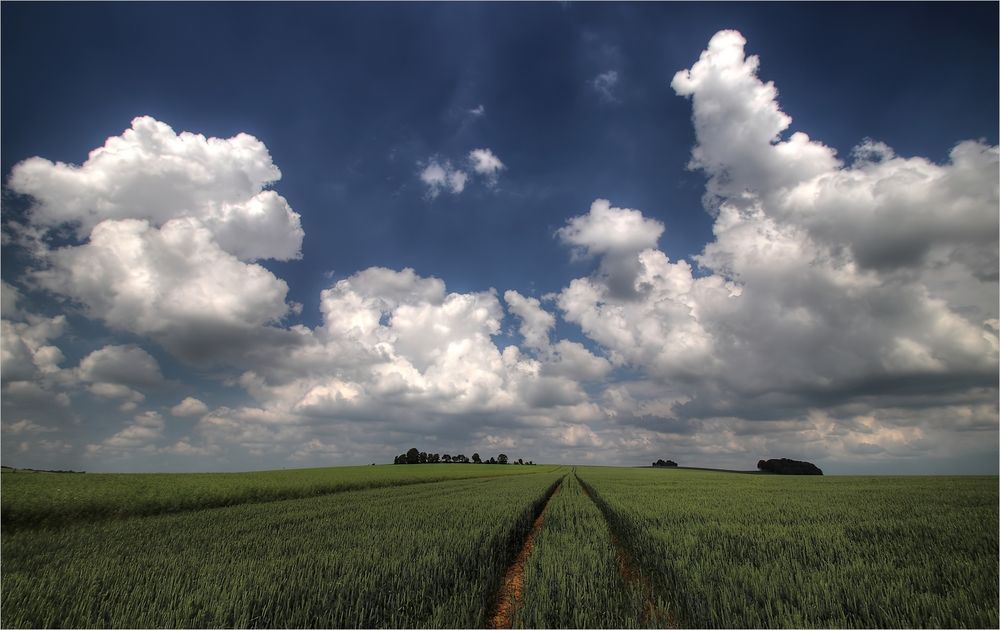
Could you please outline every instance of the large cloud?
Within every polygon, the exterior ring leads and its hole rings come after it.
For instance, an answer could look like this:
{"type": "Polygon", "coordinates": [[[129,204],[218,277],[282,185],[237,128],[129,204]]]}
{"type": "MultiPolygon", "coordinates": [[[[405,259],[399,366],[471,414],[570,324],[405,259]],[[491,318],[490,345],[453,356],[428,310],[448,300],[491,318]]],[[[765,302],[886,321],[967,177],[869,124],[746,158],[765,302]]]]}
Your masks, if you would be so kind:
{"type": "MultiPolygon", "coordinates": [[[[608,372],[610,365],[578,344],[563,340],[550,344],[547,335],[533,355],[522,353],[516,346],[500,347],[497,343],[504,312],[495,292],[449,293],[441,279],[420,276],[410,269],[396,270],[374,267],[339,281],[321,293],[322,325],[313,330],[298,328],[302,341],[292,353],[244,373],[238,382],[255,400],[256,406],[216,409],[199,420],[197,432],[205,442],[223,448],[236,446],[259,453],[266,443],[299,461],[327,453],[361,450],[393,453],[397,442],[432,439],[459,445],[516,438],[517,444],[524,445],[525,435],[541,427],[552,430],[602,418],[602,412],[591,402],[576,376],[595,381],[608,372]]],[[[509,292],[507,302],[517,302],[517,295],[509,292]]]]}
{"type": "Polygon", "coordinates": [[[284,301],[289,287],[261,265],[249,261],[261,258],[291,259],[298,256],[303,234],[298,217],[278,194],[263,188],[281,177],[262,142],[245,134],[225,140],[188,133],[175,134],[169,125],[141,116],[120,136],[110,138],[80,167],[33,158],[13,166],[9,187],[34,199],[29,218],[36,229],[72,225],[80,242],[52,249],[41,240],[32,249],[44,265],[29,276],[37,285],[81,304],[86,314],[115,328],[154,338],[177,355],[196,361],[215,361],[227,355],[244,354],[262,345],[287,342],[290,337],[272,326],[294,309],[284,301]]]}
{"type": "Polygon", "coordinates": [[[846,167],[835,157],[835,151],[798,131],[783,139],[793,120],[779,108],[775,86],[758,79],[759,58],[744,55],[745,39],[736,31],[723,31],[715,35],[695,65],[676,74],[672,84],[678,94],[691,97],[697,139],[690,166],[703,170],[709,177],[706,203],[713,213],[723,205],[742,210],[761,203],[769,216],[806,229],[810,235],[828,246],[849,248],[854,262],[864,268],[886,271],[905,267],[962,264],[977,277],[995,283],[997,273],[998,187],[999,149],[976,141],[959,142],[951,152],[949,163],[940,166],[920,157],[900,158],[886,144],[865,138],[854,151],[852,164],[846,167]]]}
{"type": "Polygon", "coordinates": [[[246,377],[245,384],[262,402],[279,402],[295,412],[313,415],[377,415],[396,405],[411,415],[416,409],[439,414],[521,412],[528,398],[543,406],[575,405],[583,395],[571,380],[540,375],[541,365],[512,347],[501,350],[492,339],[500,333],[503,310],[494,292],[448,293],[441,279],[419,277],[411,268],[400,271],[371,267],[337,283],[321,294],[322,326],[313,331],[301,331],[306,342],[284,362],[246,377]]]}
{"type": "Polygon", "coordinates": [[[48,267],[33,274],[40,286],[79,302],[90,316],[102,320],[113,327],[152,337],[179,355],[192,359],[210,358],[211,353],[237,341],[248,343],[259,329],[284,317],[290,308],[285,299],[288,289],[286,284],[260,265],[244,262],[220,248],[210,232],[195,219],[173,219],[158,229],[144,220],[128,219],[104,221],[96,226],[85,244],[60,248],[47,254],[48,267]]]}
{"type": "Polygon", "coordinates": [[[140,219],[157,228],[178,217],[197,219],[226,251],[243,260],[270,258],[285,260],[299,257],[303,234],[300,219],[281,196],[265,188],[282,177],[262,142],[244,133],[228,139],[210,138],[186,132],[177,135],[168,125],[147,116],[134,118],[132,126],[119,136],[109,137],[104,146],[93,150],[81,167],[36,157],[14,165],[9,181],[11,190],[34,197],[33,222],[46,226],[75,224],[77,235],[84,240],[99,223],[107,220],[140,219]]]}
{"type": "Polygon", "coordinates": [[[995,253],[997,249],[997,149],[972,142],[957,144],[948,164],[937,165],[921,158],[897,159],[886,146],[865,140],[850,167],[836,160],[833,150],[799,133],[780,138],[792,121],[778,106],[775,87],[757,79],[758,59],[743,55],[744,39],[736,32],[717,33],[696,65],[674,76],[674,90],[692,98],[697,141],[690,164],[709,175],[706,205],[715,216],[715,238],[695,260],[708,273],[696,273],[686,261],[672,261],[654,245],[662,229],[640,229],[648,220],[633,210],[614,209],[603,200],[558,232],[564,242],[583,252],[604,257],[598,274],[575,280],[559,294],[558,303],[565,317],[608,350],[615,363],[639,368],[661,384],[652,397],[666,401],[654,414],[662,418],[736,416],[752,418],[803,417],[811,408],[842,404],[862,397],[873,407],[898,404],[879,397],[922,394],[930,383],[940,392],[966,392],[995,384],[997,372],[995,253]],[[609,273],[609,262],[630,273],[609,273]]]}
{"type": "Polygon", "coordinates": [[[809,140],[806,134],[797,132],[784,142],[779,135],[791,125],[792,119],[781,110],[776,100],[777,91],[773,83],[760,81],[757,76],[760,60],[755,56],[745,57],[743,49],[746,42],[737,31],[721,31],[712,38],[708,47],[691,69],[677,72],[671,84],[678,94],[692,97],[697,144],[692,152],[691,166],[706,170],[710,177],[705,198],[710,208],[725,200],[738,198],[746,192],[751,194],[791,186],[836,168],[839,164],[832,150],[809,140]]]}

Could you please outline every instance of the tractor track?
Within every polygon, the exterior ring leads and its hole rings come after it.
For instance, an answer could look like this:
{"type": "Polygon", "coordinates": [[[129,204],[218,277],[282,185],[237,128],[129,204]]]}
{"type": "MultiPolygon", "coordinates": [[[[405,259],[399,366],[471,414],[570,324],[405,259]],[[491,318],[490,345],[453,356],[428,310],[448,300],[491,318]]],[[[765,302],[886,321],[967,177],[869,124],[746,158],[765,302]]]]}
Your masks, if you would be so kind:
{"type": "Polygon", "coordinates": [[[543,524],[546,510],[553,497],[558,493],[565,477],[561,477],[548,492],[539,507],[531,527],[525,536],[519,551],[505,572],[500,588],[497,593],[494,605],[488,618],[486,627],[493,629],[506,629],[512,627],[513,615],[521,603],[523,592],[524,573],[527,560],[533,550],[535,539],[543,524]]]}
{"type": "Polygon", "coordinates": [[[637,563],[620,538],[608,516],[608,507],[595,497],[590,486],[573,472],[584,493],[600,511],[604,517],[615,552],[619,572],[626,583],[638,589],[643,599],[643,608],[641,620],[641,627],[675,629],[681,627],[671,611],[660,608],[657,604],[649,578],[641,572],[637,563]]]}

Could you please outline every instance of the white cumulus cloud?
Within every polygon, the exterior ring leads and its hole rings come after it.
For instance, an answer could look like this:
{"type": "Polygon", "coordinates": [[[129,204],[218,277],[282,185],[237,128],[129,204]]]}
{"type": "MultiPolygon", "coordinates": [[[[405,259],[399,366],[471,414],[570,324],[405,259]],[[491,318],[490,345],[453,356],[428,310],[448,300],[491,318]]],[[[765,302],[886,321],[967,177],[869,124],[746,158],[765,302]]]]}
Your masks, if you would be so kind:
{"type": "Polygon", "coordinates": [[[34,226],[43,229],[72,225],[81,243],[52,248],[40,241],[33,249],[43,266],[28,273],[37,285],[80,303],[87,314],[115,328],[151,337],[180,356],[196,360],[253,342],[282,336],[278,329],[265,329],[295,308],[285,302],[288,286],[252,259],[298,257],[303,234],[298,217],[279,195],[263,188],[281,177],[262,142],[244,133],[225,140],[188,133],[177,134],[168,126],[149,117],[140,117],[120,136],[111,137],[80,167],[33,158],[13,166],[9,187],[34,199],[29,218],[34,226]]]}
{"type": "Polygon", "coordinates": [[[697,141],[690,164],[709,175],[705,204],[715,218],[714,238],[697,258],[700,274],[687,261],[673,261],[655,246],[663,227],[633,211],[620,211],[599,200],[588,214],[574,218],[557,234],[578,253],[601,257],[601,269],[591,277],[575,279],[556,300],[564,316],[607,351],[615,363],[641,369],[660,386],[646,394],[639,390],[629,413],[639,415],[644,400],[666,399],[654,414],[664,419],[733,416],[754,419],[803,416],[812,408],[864,402],[876,416],[910,396],[922,396],[929,382],[955,396],[977,396],[978,388],[995,384],[998,360],[995,330],[983,324],[996,318],[996,280],[985,273],[997,248],[997,149],[973,142],[958,143],[948,164],[938,165],[922,158],[899,159],[883,144],[864,140],[849,167],[835,158],[834,151],[799,132],[782,139],[792,120],[778,107],[776,87],[757,78],[759,60],[744,55],[744,38],[734,31],[718,33],[692,68],[677,73],[672,84],[679,94],[691,97],[697,141]]]}
{"type": "Polygon", "coordinates": [[[265,188],[282,177],[262,141],[244,133],[228,139],[210,138],[188,132],[176,133],[166,124],[144,115],[133,120],[131,127],[118,136],[110,137],[103,146],[92,150],[84,164],[77,166],[35,157],[14,165],[8,184],[14,191],[33,196],[32,221],[41,226],[75,225],[77,236],[84,240],[99,223],[107,220],[140,219],[157,228],[174,219],[195,219],[208,230],[223,249],[243,260],[270,258],[285,260],[299,257],[303,233],[299,217],[279,194],[265,188]]]}
{"type": "Polygon", "coordinates": [[[435,198],[443,191],[447,191],[453,194],[463,193],[468,176],[463,170],[454,168],[449,161],[440,162],[432,158],[420,172],[420,179],[427,187],[427,195],[431,198],[435,198]]]}
{"type": "Polygon", "coordinates": [[[171,415],[179,417],[187,417],[203,415],[208,412],[208,407],[199,399],[191,397],[187,397],[178,404],[171,408],[171,415]]]}
{"type": "Polygon", "coordinates": [[[506,168],[502,161],[488,148],[481,148],[470,151],[468,158],[474,172],[485,177],[488,185],[492,186],[496,185],[500,172],[506,168]]]}
{"type": "Polygon", "coordinates": [[[109,345],[91,353],[81,360],[78,371],[81,378],[86,381],[111,383],[134,386],[152,386],[161,383],[163,379],[158,362],[146,351],[136,346],[123,346],[109,345]]]}

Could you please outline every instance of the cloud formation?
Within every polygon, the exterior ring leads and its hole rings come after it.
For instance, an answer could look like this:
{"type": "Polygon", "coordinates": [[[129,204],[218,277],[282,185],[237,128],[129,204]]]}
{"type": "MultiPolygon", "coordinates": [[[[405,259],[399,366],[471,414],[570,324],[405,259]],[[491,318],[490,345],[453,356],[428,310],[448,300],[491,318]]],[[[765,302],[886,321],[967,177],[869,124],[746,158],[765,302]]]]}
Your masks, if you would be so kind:
{"type": "Polygon", "coordinates": [[[744,56],[742,35],[728,30],[717,34],[694,67],[677,73],[672,84],[679,95],[691,97],[697,140],[690,165],[709,175],[705,204],[715,217],[714,238],[695,259],[702,274],[685,261],[673,261],[654,245],[662,230],[639,228],[647,220],[635,211],[616,209],[603,202],[557,232],[562,240],[584,254],[603,257],[597,274],[575,280],[557,296],[563,316],[606,350],[614,364],[641,369],[656,389],[638,383],[607,389],[604,396],[616,417],[651,418],[665,428],[687,418],[705,423],[718,418],[777,421],[814,417],[818,409],[864,408],[867,429],[874,432],[903,406],[981,400],[982,387],[993,388],[997,377],[996,282],[989,274],[997,247],[997,149],[974,142],[958,143],[948,164],[937,165],[921,158],[898,159],[887,146],[866,140],[857,148],[852,165],[840,163],[833,150],[798,132],[781,139],[792,120],[777,106],[775,86],[757,79],[758,59],[744,56]],[[924,395],[931,382],[939,395],[936,401],[924,395]],[[630,272],[616,275],[607,263],[630,272]]]}
{"type": "Polygon", "coordinates": [[[185,132],[177,135],[170,127],[149,117],[138,117],[123,134],[110,138],[79,167],[33,157],[14,166],[9,182],[10,189],[34,198],[29,217],[35,228],[47,229],[71,225],[79,243],[52,248],[42,241],[30,245],[43,264],[28,276],[37,286],[80,303],[87,314],[115,328],[150,337],[178,355],[193,361],[207,360],[260,336],[281,336],[277,329],[263,330],[297,308],[285,302],[288,286],[254,260],[265,258],[284,260],[299,257],[303,234],[298,216],[276,192],[263,188],[281,177],[263,143],[245,133],[225,140],[185,132]]]}
{"type": "MultiPolygon", "coordinates": [[[[445,280],[405,268],[368,267],[330,284],[318,296],[322,321],[314,327],[287,324],[300,307],[287,301],[288,285],[259,262],[299,257],[303,235],[298,216],[271,187],[281,176],[262,142],[243,133],[226,140],[180,132],[145,116],[95,150],[80,167],[33,158],[13,167],[10,188],[35,199],[22,235],[37,263],[15,286],[1,285],[4,431],[30,448],[62,453],[69,443],[41,411],[70,408],[70,395],[127,412],[110,430],[72,446],[96,459],[142,454],[161,458],[240,455],[307,464],[357,454],[385,461],[406,444],[428,440],[447,446],[529,450],[541,458],[620,463],[670,454],[722,464],[751,461],[768,452],[847,462],[875,457],[956,456],[997,434],[998,316],[997,307],[998,149],[973,140],[957,143],[945,164],[899,155],[878,140],[862,139],[848,161],[793,127],[739,32],[718,32],[695,63],[672,78],[676,94],[690,99],[696,140],[689,166],[706,174],[705,208],[713,218],[713,239],[691,260],[675,259],[659,247],[668,226],[656,217],[600,199],[554,232],[574,260],[594,267],[553,294],[532,297],[516,290],[449,291],[445,280]],[[57,344],[68,327],[67,317],[30,314],[20,305],[22,291],[51,293],[128,340],[88,350],[73,369],[57,344]],[[203,394],[158,403],[155,393],[165,382],[159,362],[134,339],[146,340],[227,385],[226,398],[203,394]],[[69,229],[69,241],[50,235],[69,229]]],[[[505,165],[490,148],[468,152],[461,169],[437,158],[422,164],[419,174],[429,197],[462,193],[472,177],[494,186],[505,165]]],[[[610,95],[618,75],[604,80],[610,95]]]]}
{"type": "MultiPolygon", "coordinates": [[[[449,160],[442,161],[437,158],[431,158],[426,163],[422,163],[419,175],[422,182],[426,187],[426,196],[430,199],[435,199],[443,192],[447,192],[457,195],[464,191],[469,180],[469,173],[464,169],[455,167],[449,160]]],[[[469,152],[465,159],[468,168],[473,173],[481,177],[488,187],[493,188],[498,184],[500,172],[507,168],[496,154],[489,148],[479,148],[469,152]]]]}
{"type": "Polygon", "coordinates": [[[100,382],[136,386],[154,386],[164,381],[158,363],[148,352],[136,346],[118,346],[110,345],[94,351],[81,360],[79,368],[79,377],[88,382],[100,382]]]}
{"type": "Polygon", "coordinates": [[[203,415],[209,411],[208,407],[199,399],[192,397],[187,397],[178,404],[171,408],[171,414],[178,417],[187,417],[203,415]]]}
{"type": "Polygon", "coordinates": [[[500,159],[488,148],[473,149],[468,156],[474,172],[484,177],[488,185],[495,186],[499,177],[499,173],[506,168],[500,159]]]}
{"type": "Polygon", "coordinates": [[[619,101],[615,91],[619,81],[619,75],[617,71],[613,70],[609,70],[599,74],[588,82],[591,88],[596,91],[603,102],[608,103],[615,103],[619,101]]]}
{"type": "Polygon", "coordinates": [[[427,196],[434,199],[443,191],[447,191],[453,194],[458,194],[463,192],[468,177],[465,171],[453,168],[450,162],[439,163],[436,159],[431,159],[420,173],[420,179],[427,187],[427,196]]]}
{"type": "Polygon", "coordinates": [[[176,219],[191,219],[209,232],[222,249],[242,260],[268,259],[286,260],[299,257],[303,234],[299,215],[290,208],[285,199],[267,187],[282,178],[262,141],[243,133],[228,139],[210,138],[186,132],[177,135],[170,126],[145,115],[134,119],[130,128],[91,152],[81,167],[35,157],[14,166],[8,184],[13,191],[33,197],[32,221],[41,226],[73,225],[77,236],[84,240],[101,222],[127,219],[145,221],[150,227],[159,228],[176,219]]]}

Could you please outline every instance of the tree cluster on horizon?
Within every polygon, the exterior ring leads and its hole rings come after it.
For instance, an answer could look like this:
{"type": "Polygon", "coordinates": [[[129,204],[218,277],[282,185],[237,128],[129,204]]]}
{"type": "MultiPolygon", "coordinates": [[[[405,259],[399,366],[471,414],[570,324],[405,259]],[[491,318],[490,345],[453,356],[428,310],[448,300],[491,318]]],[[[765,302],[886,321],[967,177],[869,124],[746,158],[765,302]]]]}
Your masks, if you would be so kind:
{"type": "Polygon", "coordinates": [[[500,453],[496,458],[492,457],[484,462],[478,453],[473,453],[471,459],[462,454],[455,455],[420,452],[417,448],[412,448],[394,458],[394,464],[451,463],[498,464],[533,465],[533,461],[525,462],[520,458],[511,463],[506,454],[500,453]]]}
{"type": "Polygon", "coordinates": [[[811,462],[782,458],[778,459],[759,460],[756,467],[763,472],[778,474],[801,475],[822,475],[823,473],[821,469],[811,462]]]}

